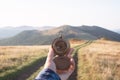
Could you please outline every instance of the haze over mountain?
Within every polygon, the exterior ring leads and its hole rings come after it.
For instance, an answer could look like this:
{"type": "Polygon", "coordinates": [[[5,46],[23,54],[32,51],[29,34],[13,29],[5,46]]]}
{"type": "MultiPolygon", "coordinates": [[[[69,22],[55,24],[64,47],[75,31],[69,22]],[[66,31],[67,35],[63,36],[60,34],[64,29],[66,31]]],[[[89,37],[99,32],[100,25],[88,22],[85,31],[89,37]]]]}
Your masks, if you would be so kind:
{"type": "Polygon", "coordinates": [[[47,44],[51,44],[54,39],[58,37],[58,33],[62,31],[62,32],[64,36],[64,38],[69,39],[73,38],[78,39],[90,40],[94,40],[102,38],[106,38],[107,39],[116,41],[120,41],[120,34],[116,33],[106,29],[96,26],[76,26],[64,25],[56,28],[54,28],[47,30],[42,30],[44,31],[38,30],[30,30],[24,31],[12,37],[5,39],[0,40],[0,45],[36,45],[47,44]]]}
{"type": "Polygon", "coordinates": [[[8,27],[4,27],[0,28],[0,39],[6,38],[14,36],[19,33],[25,30],[44,30],[52,28],[51,26],[46,26],[40,27],[26,26],[22,26],[16,27],[6,26],[8,27]]]}
{"type": "Polygon", "coordinates": [[[120,34],[120,27],[119,29],[115,29],[114,32],[116,32],[120,34]]]}

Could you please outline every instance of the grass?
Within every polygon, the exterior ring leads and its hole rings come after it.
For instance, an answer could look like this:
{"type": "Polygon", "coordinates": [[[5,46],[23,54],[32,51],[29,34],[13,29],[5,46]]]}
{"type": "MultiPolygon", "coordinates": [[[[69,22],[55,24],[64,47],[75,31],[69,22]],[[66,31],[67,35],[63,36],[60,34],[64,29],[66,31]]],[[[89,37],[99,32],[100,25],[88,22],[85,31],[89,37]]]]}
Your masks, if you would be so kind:
{"type": "Polygon", "coordinates": [[[1,64],[0,65],[0,80],[12,80],[17,77],[18,77],[18,75],[23,73],[25,69],[26,71],[27,69],[27,68],[31,67],[37,63],[44,57],[47,55],[48,50],[48,46],[43,47],[45,46],[40,47],[42,46],[8,46],[6,47],[0,47],[0,63],[3,63],[1,64]]]}
{"type": "MultiPolygon", "coordinates": [[[[46,58],[46,56],[48,52],[49,46],[1,46],[0,49],[0,63],[3,63],[1,64],[0,65],[0,80],[18,80],[20,79],[17,79],[21,77],[21,78],[25,75],[29,75],[26,77],[24,77],[28,79],[22,79],[25,80],[33,80],[36,76],[41,70],[43,68],[44,62],[46,58]],[[35,68],[35,66],[37,66],[39,67],[37,68],[38,70],[36,70],[30,74],[30,71],[28,70],[33,70],[30,68],[35,68]],[[40,64],[42,65],[40,66],[37,65],[40,64]],[[22,73],[22,76],[21,75],[22,73]]],[[[71,47],[73,47],[77,45],[80,45],[76,43],[76,44],[71,45],[71,47]]]]}
{"type": "Polygon", "coordinates": [[[78,73],[77,80],[120,80],[120,43],[118,42],[104,41],[100,40],[102,41],[96,41],[94,42],[90,45],[86,47],[79,50],[78,59],[78,73]]]}
{"type": "MultiPolygon", "coordinates": [[[[75,59],[76,65],[76,69],[75,71],[68,80],[120,80],[120,44],[119,42],[115,42],[103,40],[99,40],[95,41],[78,41],[76,42],[72,41],[71,46],[72,47],[74,47],[75,51],[74,49],[73,55],[75,59]]],[[[48,47],[50,46],[10,46],[4,47],[0,47],[0,63],[3,63],[1,64],[0,65],[0,80],[21,80],[22,77],[22,80],[34,80],[34,79],[37,75],[43,68],[44,63],[48,52],[48,47]]]]}

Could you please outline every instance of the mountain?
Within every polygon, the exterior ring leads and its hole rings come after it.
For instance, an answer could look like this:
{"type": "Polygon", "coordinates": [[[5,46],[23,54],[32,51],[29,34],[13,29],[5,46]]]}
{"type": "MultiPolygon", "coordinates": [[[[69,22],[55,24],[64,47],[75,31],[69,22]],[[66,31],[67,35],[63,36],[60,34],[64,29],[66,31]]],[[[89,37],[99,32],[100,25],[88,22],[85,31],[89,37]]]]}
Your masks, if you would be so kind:
{"type": "Polygon", "coordinates": [[[24,31],[18,34],[17,35],[10,38],[0,40],[0,45],[36,45],[47,44],[51,44],[54,39],[58,37],[59,34],[57,33],[61,32],[62,32],[62,33],[64,36],[64,38],[69,39],[73,38],[78,39],[90,40],[94,40],[102,38],[106,38],[107,39],[116,41],[120,41],[120,34],[116,33],[106,29],[96,26],[84,26],[86,25],[80,26],[76,26],[65,25],[51,29],[47,30],[40,31],[42,30],[30,30],[24,31]]]}
{"type": "Polygon", "coordinates": [[[103,28],[101,27],[95,26],[91,26],[91,29],[90,26],[83,26],[82,25],[81,30],[83,30],[83,31],[95,36],[99,39],[100,38],[104,38],[115,41],[120,41],[120,34],[117,33],[103,28]]]}
{"type": "Polygon", "coordinates": [[[4,27],[0,28],[0,39],[11,37],[16,35],[21,32],[25,30],[42,30],[51,29],[53,27],[51,26],[46,26],[40,27],[26,26],[20,26],[16,27],[6,26],[8,27],[4,27]]]}

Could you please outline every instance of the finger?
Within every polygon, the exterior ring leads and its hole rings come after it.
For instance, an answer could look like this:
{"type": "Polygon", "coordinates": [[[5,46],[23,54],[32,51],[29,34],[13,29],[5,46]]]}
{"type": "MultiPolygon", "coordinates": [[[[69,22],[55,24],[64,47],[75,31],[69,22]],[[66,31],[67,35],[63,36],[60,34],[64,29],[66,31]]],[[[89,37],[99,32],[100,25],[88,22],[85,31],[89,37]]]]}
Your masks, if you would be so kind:
{"type": "Polygon", "coordinates": [[[75,62],[73,58],[71,58],[70,63],[71,61],[71,65],[68,71],[70,73],[72,73],[75,69],[75,62]]]}
{"type": "Polygon", "coordinates": [[[67,56],[70,58],[71,58],[71,55],[74,50],[73,48],[70,48],[69,52],[67,56]]]}
{"type": "Polygon", "coordinates": [[[73,58],[71,58],[70,62],[71,61],[72,68],[74,71],[75,67],[75,62],[73,58]]]}

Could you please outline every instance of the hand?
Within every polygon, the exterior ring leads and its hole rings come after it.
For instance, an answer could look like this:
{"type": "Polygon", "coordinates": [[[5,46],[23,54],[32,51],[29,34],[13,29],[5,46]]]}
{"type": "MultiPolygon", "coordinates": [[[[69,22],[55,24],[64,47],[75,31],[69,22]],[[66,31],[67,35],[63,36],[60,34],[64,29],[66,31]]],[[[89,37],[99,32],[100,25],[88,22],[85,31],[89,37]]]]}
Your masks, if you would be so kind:
{"type": "Polygon", "coordinates": [[[45,64],[44,68],[48,68],[52,70],[58,74],[61,79],[62,80],[67,80],[70,75],[71,75],[75,68],[75,64],[74,60],[71,55],[71,54],[73,51],[72,47],[67,55],[70,59],[71,64],[69,69],[67,70],[58,70],[57,71],[56,66],[53,60],[54,56],[54,52],[52,48],[50,48],[48,54],[45,64]]]}

